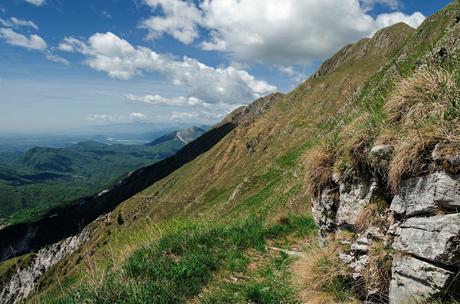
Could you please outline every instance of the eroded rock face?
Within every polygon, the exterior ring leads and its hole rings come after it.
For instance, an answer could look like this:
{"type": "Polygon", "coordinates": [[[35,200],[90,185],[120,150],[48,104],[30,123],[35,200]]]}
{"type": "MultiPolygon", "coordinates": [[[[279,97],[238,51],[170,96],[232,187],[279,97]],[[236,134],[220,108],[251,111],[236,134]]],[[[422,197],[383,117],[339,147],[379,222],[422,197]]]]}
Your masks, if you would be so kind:
{"type": "Polygon", "coordinates": [[[455,273],[445,269],[409,256],[396,256],[393,261],[392,274],[392,279],[390,285],[389,299],[390,303],[398,304],[415,303],[418,301],[442,294],[446,291],[455,275],[455,273]]]}
{"type": "Polygon", "coordinates": [[[0,303],[9,304],[13,304],[20,303],[29,296],[31,295],[40,279],[44,274],[48,270],[55,265],[65,257],[74,252],[87,240],[89,236],[88,232],[83,231],[81,234],[66,239],[58,243],[52,245],[39,251],[35,254],[30,263],[26,268],[17,270],[17,271],[3,287],[3,288],[0,292],[0,303]]]}
{"type": "MultiPolygon", "coordinates": [[[[444,172],[436,172],[431,174],[407,180],[401,183],[401,193],[393,198],[386,210],[381,211],[383,221],[388,223],[376,227],[372,227],[363,233],[355,235],[352,241],[347,243],[349,247],[341,253],[339,259],[350,267],[352,277],[359,282],[363,281],[373,253],[372,249],[374,242],[378,242],[387,249],[387,256],[393,256],[390,287],[385,292],[385,296],[381,296],[382,289],[377,295],[379,300],[389,299],[389,304],[417,303],[415,299],[426,299],[430,297],[443,296],[447,291],[452,292],[458,284],[460,269],[460,176],[444,172]]],[[[318,225],[332,235],[343,228],[358,231],[357,219],[364,207],[375,199],[386,201],[384,197],[379,197],[378,184],[371,180],[355,182],[337,182],[340,186],[339,191],[326,190],[314,203],[313,212],[318,225]]],[[[373,298],[372,286],[365,285],[365,299],[373,298]]],[[[384,155],[386,147],[372,149],[377,156],[384,155]]]]}
{"type": "Polygon", "coordinates": [[[420,214],[430,214],[438,212],[441,210],[453,211],[460,210],[460,175],[453,176],[444,172],[436,172],[430,175],[409,179],[402,182],[400,194],[395,196],[392,202],[390,209],[397,214],[405,216],[412,216],[420,214]]]}
{"type": "Polygon", "coordinates": [[[460,264],[460,213],[454,214],[436,216],[425,218],[411,218],[400,225],[396,232],[396,236],[393,248],[398,250],[436,263],[440,263],[451,266],[451,265],[460,264]]]}
{"type": "Polygon", "coordinates": [[[336,226],[336,222],[335,217],[338,202],[337,191],[332,189],[327,189],[322,192],[320,196],[312,199],[312,212],[314,220],[316,224],[319,228],[321,236],[323,237],[329,232],[333,232],[336,226]]]}
{"type": "Polygon", "coordinates": [[[353,183],[346,183],[344,182],[340,183],[340,200],[339,205],[336,216],[336,221],[338,226],[352,226],[356,224],[356,221],[359,215],[362,211],[365,206],[368,205],[375,194],[378,187],[375,181],[368,183],[361,181],[357,181],[353,183]]]}

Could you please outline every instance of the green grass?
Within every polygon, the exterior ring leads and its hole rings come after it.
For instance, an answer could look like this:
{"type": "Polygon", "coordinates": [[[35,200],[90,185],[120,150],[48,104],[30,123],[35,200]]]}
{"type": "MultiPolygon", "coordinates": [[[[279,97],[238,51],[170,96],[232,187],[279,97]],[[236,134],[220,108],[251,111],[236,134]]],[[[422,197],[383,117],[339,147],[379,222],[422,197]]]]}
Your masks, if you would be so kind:
{"type": "Polygon", "coordinates": [[[0,154],[0,195],[2,202],[0,209],[0,223],[14,224],[33,220],[38,218],[51,208],[64,205],[85,196],[94,194],[110,186],[122,178],[129,172],[154,163],[173,154],[185,145],[177,139],[173,139],[154,146],[138,145],[107,145],[95,142],[84,142],[65,148],[35,148],[23,153],[16,153],[0,154]]]}
{"type": "MultiPolygon", "coordinates": [[[[246,250],[253,249],[261,252],[265,252],[265,242],[269,239],[285,236],[292,233],[305,234],[313,233],[315,229],[312,219],[308,217],[291,216],[276,224],[266,225],[259,217],[251,217],[246,220],[227,225],[223,224],[191,221],[187,220],[177,221],[173,228],[160,239],[136,251],[117,269],[107,271],[107,276],[103,283],[98,286],[83,286],[79,288],[67,290],[64,296],[58,299],[45,301],[45,303],[181,303],[198,295],[204,286],[210,282],[214,274],[222,270],[235,271],[245,271],[250,259],[244,254],[246,250]]],[[[251,282],[242,287],[244,297],[256,303],[285,303],[278,300],[292,296],[289,290],[279,288],[278,270],[282,268],[287,257],[272,261],[277,268],[266,267],[263,281],[251,282]]],[[[228,294],[228,290],[213,296],[221,299],[228,294]]]]}

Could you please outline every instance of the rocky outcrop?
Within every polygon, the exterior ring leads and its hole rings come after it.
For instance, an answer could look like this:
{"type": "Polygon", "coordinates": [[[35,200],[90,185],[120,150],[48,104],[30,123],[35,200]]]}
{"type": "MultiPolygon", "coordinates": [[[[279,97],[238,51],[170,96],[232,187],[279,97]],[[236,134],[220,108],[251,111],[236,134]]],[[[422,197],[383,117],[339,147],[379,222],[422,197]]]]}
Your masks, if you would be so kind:
{"type": "Polygon", "coordinates": [[[391,210],[399,215],[406,216],[414,216],[420,214],[431,214],[442,211],[453,211],[460,210],[460,175],[454,176],[444,172],[435,172],[435,173],[417,178],[413,178],[402,182],[400,194],[395,196],[391,204],[391,210]]]}
{"type": "Polygon", "coordinates": [[[70,237],[62,241],[42,249],[35,254],[33,256],[29,264],[24,268],[17,269],[15,273],[11,277],[7,283],[2,286],[2,290],[0,292],[0,303],[11,304],[21,303],[25,299],[33,293],[43,275],[51,268],[70,254],[78,250],[83,243],[89,239],[89,232],[86,230],[76,236],[70,237]]]}
{"type": "MultiPolygon", "coordinates": [[[[353,241],[346,243],[349,248],[340,254],[339,259],[350,266],[352,277],[365,287],[363,300],[367,303],[387,303],[396,304],[413,303],[433,297],[443,297],[448,293],[459,293],[458,283],[460,274],[460,176],[444,171],[438,171],[430,174],[402,181],[399,194],[393,197],[383,196],[379,190],[380,186],[378,178],[374,177],[337,182],[338,188],[326,189],[313,199],[313,214],[323,242],[327,242],[329,236],[345,229],[355,232],[353,241]],[[385,290],[364,282],[369,276],[370,263],[374,258],[372,249],[378,243],[392,260],[390,283],[385,290]],[[377,227],[371,226],[361,233],[362,226],[360,215],[374,201],[386,201],[387,206],[381,215],[386,223],[377,227]]],[[[387,146],[377,146],[370,151],[372,157],[385,158],[389,151],[387,146]]]]}
{"type": "Polygon", "coordinates": [[[460,213],[444,215],[423,218],[411,218],[401,224],[396,232],[396,237],[392,247],[399,251],[436,263],[441,263],[447,266],[453,266],[460,263],[460,213]]]}
{"type": "Polygon", "coordinates": [[[351,226],[355,225],[358,218],[364,207],[370,203],[375,196],[378,188],[376,181],[366,182],[362,180],[352,182],[341,182],[339,192],[340,196],[339,200],[340,200],[336,216],[337,226],[342,227],[351,226]]]}
{"type": "Polygon", "coordinates": [[[424,299],[444,293],[450,285],[456,273],[410,256],[396,256],[393,261],[392,274],[392,279],[390,284],[389,299],[389,303],[415,303],[424,299]]]}

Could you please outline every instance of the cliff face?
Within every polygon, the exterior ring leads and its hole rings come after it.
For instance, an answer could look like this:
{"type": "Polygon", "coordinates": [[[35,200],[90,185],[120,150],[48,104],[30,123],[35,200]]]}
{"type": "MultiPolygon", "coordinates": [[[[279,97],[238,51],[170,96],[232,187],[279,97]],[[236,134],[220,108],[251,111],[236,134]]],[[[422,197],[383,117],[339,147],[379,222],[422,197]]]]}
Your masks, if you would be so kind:
{"type": "Polygon", "coordinates": [[[460,31],[460,3],[455,1],[445,9],[426,20],[412,36],[394,59],[375,75],[352,104],[343,111],[338,123],[308,155],[309,181],[312,192],[312,212],[319,229],[320,239],[325,247],[338,242],[342,247],[338,258],[347,266],[365,303],[419,303],[434,300],[445,301],[460,298],[460,247],[460,106],[457,93],[460,87],[457,77],[459,53],[458,35],[460,31]],[[427,40],[435,42],[427,47],[427,40]]]}

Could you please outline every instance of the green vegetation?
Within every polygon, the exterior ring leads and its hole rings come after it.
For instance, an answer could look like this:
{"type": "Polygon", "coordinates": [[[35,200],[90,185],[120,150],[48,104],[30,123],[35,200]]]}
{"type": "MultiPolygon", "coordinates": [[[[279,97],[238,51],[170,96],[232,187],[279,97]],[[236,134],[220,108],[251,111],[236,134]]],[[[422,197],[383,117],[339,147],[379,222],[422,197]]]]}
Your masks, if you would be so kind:
{"type": "MultiPolygon", "coordinates": [[[[275,224],[266,224],[259,218],[253,217],[231,224],[210,223],[185,220],[175,222],[161,239],[138,249],[126,260],[122,266],[114,271],[109,268],[102,283],[96,286],[84,286],[70,290],[60,299],[49,300],[48,303],[179,303],[199,295],[205,285],[209,283],[215,274],[222,271],[243,272],[247,269],[249,262],[246,252],[251,249],[261,252],[266,252],[266,241],[293,235],[304,236],[314,233],[314,224],[310,217],[291,216],[275,224]]],[[[215,301],[222,303],[236,303],[243,299],[259,303],[287,303],[293,301],[284,301],[294,296],[285,280],[280,279],[278,271],[282,273],[281,277],[285,276],[287,256],[283,254],[272,261],[275,268],[266,266],[261,269],[262,280],[250,280],[243,284],[224,284],[222,289],[205,296],[204,303],[215,301]],[[224,302],[229,297],[235,297],[229,302],[224,302]]]]}
{"type": "MultiPolygon", "coordinates": [[[[52,207],[61,206],[79,198],[97,193],[112,185],[129,172],[154,163],[163,159],[173,154],[184,146],[184,142],[172,133],[159,139],[148,145],[108,145],[91,141],[79,143],[66,148],[34,148],[24,153],[18,153],[0,154],[0,196],[2,200],[0,207],[0,221],[10,224],[28,221],[38,217],[52,207]]],[[[189,141],[201,135],[204,131],[198,128],[188,129],[186,140],[189,141]]]]}

